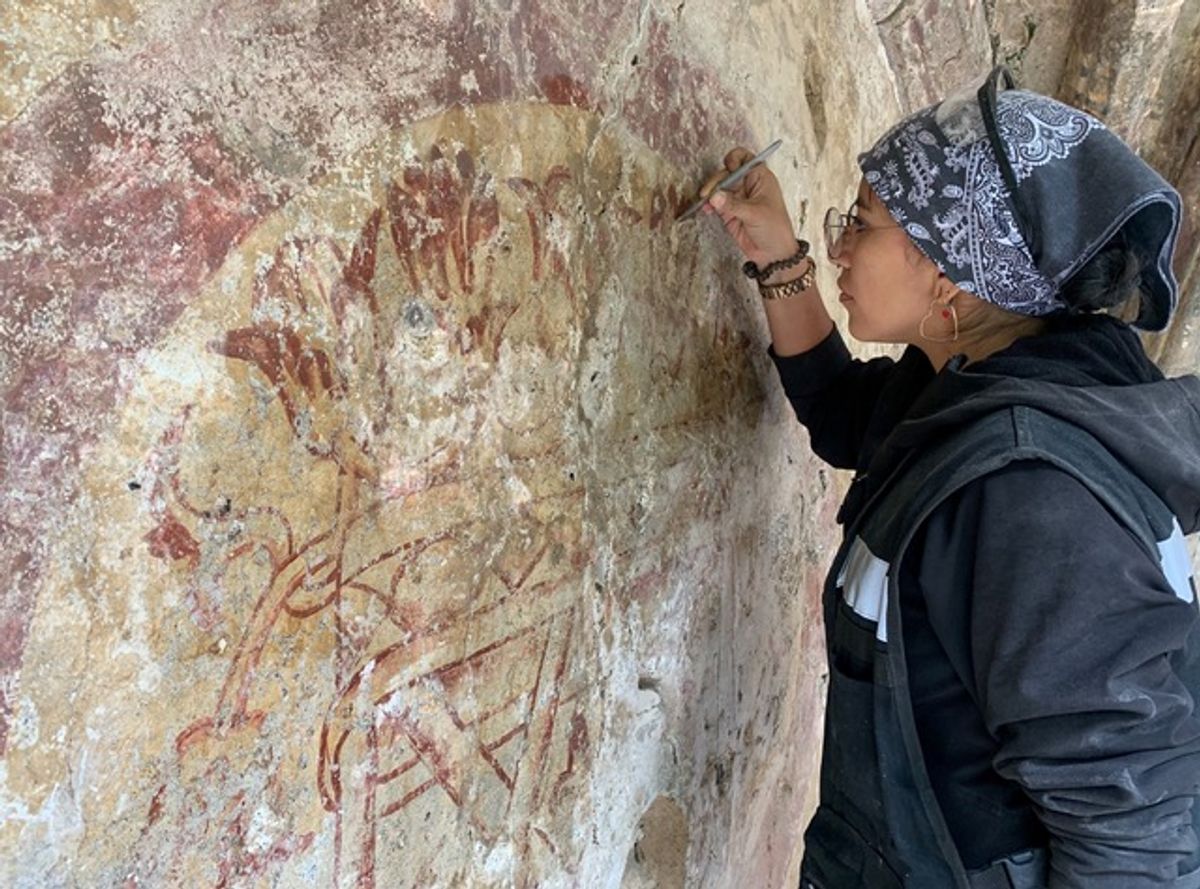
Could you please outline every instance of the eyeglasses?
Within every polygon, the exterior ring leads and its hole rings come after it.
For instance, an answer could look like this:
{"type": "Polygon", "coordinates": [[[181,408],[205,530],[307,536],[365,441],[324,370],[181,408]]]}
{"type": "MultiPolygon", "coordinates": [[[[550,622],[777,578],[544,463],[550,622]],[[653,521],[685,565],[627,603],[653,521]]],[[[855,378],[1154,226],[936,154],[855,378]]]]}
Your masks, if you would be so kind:
{"type": "MultiPolygon", "coordinates": [[[[999,92],[1006,88],[1017,89],[1017,83],[1010,70],[1005,65],[996,65],[975,94],[994,155],[998,160],[1001,173],[1014,203],[1015,221],[1036,266],[1040,263],[1043,248],[1040,229],[1036,222],[1038,217],[1032,205],[1032,199],[1026,190],[1018,188],[1015,174],[997,127],[996,112],[999,92]]],[[[826,213],[824,228],[827,251],[830,259],[837,259],[845,249],[848,237],[884,228],[901,227],[900,225],[866,226],[856,217],[843,213],[831,207],[826,213]]]]}
{"type": "Polygon", "coordinates": [[[890,225],[867,225],[858,217],[848,213],[844,214],[834,207],[830,207],[825,216],[823,228],[828,257],[832,260],[839,258],[844,251],[849,239],[868,232],[880,229],[902,227],[898,224],[890,225]]]}

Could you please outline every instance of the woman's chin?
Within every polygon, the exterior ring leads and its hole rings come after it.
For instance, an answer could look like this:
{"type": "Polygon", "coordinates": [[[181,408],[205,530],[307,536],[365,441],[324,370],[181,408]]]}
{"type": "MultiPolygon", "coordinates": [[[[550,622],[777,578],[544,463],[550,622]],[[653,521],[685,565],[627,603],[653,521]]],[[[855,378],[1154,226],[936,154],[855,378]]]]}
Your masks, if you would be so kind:
{"type": "Polygon", "coordinates": [[[847,330],[858,339],[862,339],[860,334],[862,325],[855,312],[851,307],[852,303],[843,303],[847,315],[846,326],[847,330]]]}
{"type": "Polygon", "coordinates": [[[878,337],[879,332],[871,329],[870,325],[865,323],[859,314],[850,309],[847,313],[845,329],[854,339],[862,343],[882,342],[878,337]]]}

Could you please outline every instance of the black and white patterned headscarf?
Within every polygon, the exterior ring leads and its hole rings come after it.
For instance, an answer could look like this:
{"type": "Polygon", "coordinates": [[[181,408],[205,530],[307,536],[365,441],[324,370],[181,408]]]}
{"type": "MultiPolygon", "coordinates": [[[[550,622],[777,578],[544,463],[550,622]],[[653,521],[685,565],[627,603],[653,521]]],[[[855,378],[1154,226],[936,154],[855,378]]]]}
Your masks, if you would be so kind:
{"type": "Polygon", "coordinates": [[[1071,310],[1061,299],[1060,287],[1122,229],[1126,242],[1141,258],[1143,299],[1134,326],[1144,330],[1163,330],[1176,306],[1179,287],[1170,266],[1181,222],[1182,202],[1178,192],[1114,133],[1092,115],[1043,95],[1017,88],[996,91],[1001,76],[1016,87],[1006,66],[997,66],[979,86],[973,85],[902,120],[857,159],[867,181],[912,240],[958,287],[1002,308],[1031,316],[1071,310]]]}

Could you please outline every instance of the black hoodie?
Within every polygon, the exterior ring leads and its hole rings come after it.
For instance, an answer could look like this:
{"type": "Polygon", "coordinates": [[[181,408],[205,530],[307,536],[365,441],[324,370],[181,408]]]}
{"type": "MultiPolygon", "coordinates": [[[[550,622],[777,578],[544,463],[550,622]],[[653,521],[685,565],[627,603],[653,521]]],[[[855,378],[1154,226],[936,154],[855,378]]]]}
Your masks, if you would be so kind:
{"type": "MultiPolygon", "coordinates": [[[[1200,865],[1191,809],[1200,797],[1200,719],[1186,674],[1200,653],[1200,624],[1194,585],[1174,592],[1132,536],[1076,478],[1048,464],[1026,460],[979,479],[939,505],[911,543],[901,570],[901,606],[913,707],[930,778],[966,867],[975,868],[1013,849],[1050,843],[1053,887],[1174,886],[1200,865]]],[[[1130,327],[1106,315],[1055,319],[1045,333],[1020,340],[975,364],[958,355],[936,374],[922,351],[910,346],[899,359],[852,360],[837,330],[808,353],[782,358],[769,349],[796,415],[809,430],[813,452],[838,468],[855,469],[861,481],[838,515],[845,525],[907,451],[923,449],[969,421],[1005,405],[1026,404],[1060,417],[1090,432],[1156,493],[1176,516],[1182,534],[1200,529],[1200,381],[1195,376],[1165,380],[1130,327]]]]}

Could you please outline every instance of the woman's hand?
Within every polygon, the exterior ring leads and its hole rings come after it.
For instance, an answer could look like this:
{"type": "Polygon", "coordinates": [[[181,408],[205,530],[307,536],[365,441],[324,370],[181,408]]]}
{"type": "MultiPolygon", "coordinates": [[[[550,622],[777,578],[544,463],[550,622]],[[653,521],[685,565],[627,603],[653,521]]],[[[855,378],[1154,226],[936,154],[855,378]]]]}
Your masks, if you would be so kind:
{"type": "Polygon", "coordinates": [[[741,146],[729,152],[724,159],[725,169],[714,173],[699,190],[700,197],[710,197],[702,212],[707,215],[715,212],[746,258],[760,266],[792,256],[796,251],[796,236],[778,181],[765,164],[759,164],[730,190],[713,193],[717,182],[753,157],[753,153],[741,146]]]}

